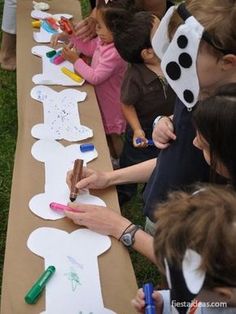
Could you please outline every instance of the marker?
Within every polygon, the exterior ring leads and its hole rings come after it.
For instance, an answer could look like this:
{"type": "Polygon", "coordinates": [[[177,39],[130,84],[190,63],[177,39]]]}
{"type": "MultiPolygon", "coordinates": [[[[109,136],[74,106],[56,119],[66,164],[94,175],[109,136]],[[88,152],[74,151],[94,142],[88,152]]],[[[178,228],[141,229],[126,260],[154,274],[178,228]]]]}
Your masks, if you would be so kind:
{"type": "Polygon", "coordinates": [[[81,159],[76,159],[74,163],[74,166],[72,176],[72,182],[71,187],[70,198],[71,202],[75,201],[76,198],[78,193],[78,189],[76,187],[76,183],[81,180],[83,167],[83,160],[81,159]]]}
{"type": "MultiPolygon", "coordinates": [[[[154,145],[154,143],[152,139],[148,139],[147,142],[148,145],[150,146],[154,145]]],[[[143,139],[139,138],[136,139],[136,144],[139,144],[143,142],[143,139]]]]}
{"type": "Polygon", "coordinates": [[[55,272],[55,270],[56,270],[54,266],[49,266],[42,274],[39,278],[33,285],[31,289],[29,290],[25,296],[25,302],[29,304],[33,304],[37,302],[37,301],[44,289],[46,285],[46,284],[55,272]]]}
{"type": "Polygon", "coordinates": [[[53,59],[52,63],[56,65],[58,65],[65,61],[65,59],[60,55],[58,55],[54,58],[53,59]]]}
{"type": "Polygon", "coordinates": [[[145,314],[155,314],[156,312],[154,301],[152,297],[153,289],[153,284],[151,283],[147,283],[143,285],[143,289],[145,296],[145,314]]]}
{"type": "Polygon", "coordinates": [[[32,21],[32,26],[35,28],[40,28],[41,24],[41,21],[37,20],[36,21],[32,21]]]}
{"type": "Polygon", "coordinates": [[[70,35],[73,33],[73,29],[68,19],[62,16],[60,22],[59,20],[60,29],[70,35]]]}
{"type": "Polygon", "coordinates": [[[58,50],[56,52],[56,54],[55,54],[50,58],[50,62],[53,63],[54,63],[54,59],[59,56],[61,56],[62,52],[62,49],[58,50]]]}
{"type": "Polygon", "coordinates": [[[49,58],[51,58],[57,54],[56,50],[52,50],[48,52],[47,51],[46,56],[49,58]]]}
{"type": "Polygon", "coordinates": [[[71,71],[67,68],[66,67],[62,67],[61,70],[62,72],[73,80],[79,83],[81,83],[85,80],[83,78],[71,71]]]}
{"type": "Polygon", "coordinates": [[[55,19],[51,17],[46,18],[45,20],[50,27],[54,30],[58,30],[58,26],[59,27],[55,19]]]}
{"type": "Polygon", "coordinates": [[[49,204],[49,207],[53,210],[59,213],[63,213],[65,210],[69,211],[73,211],[73,208],[70,207],[59,203],[53,202],[49,204]]]}
{"type": "Polygon", "coordinates": [[[81,144],[80,147],[80,151],[83,152],[93,151],[94,149],[94,145],[90,143],[84,143],[86,144],[81,144]]]}

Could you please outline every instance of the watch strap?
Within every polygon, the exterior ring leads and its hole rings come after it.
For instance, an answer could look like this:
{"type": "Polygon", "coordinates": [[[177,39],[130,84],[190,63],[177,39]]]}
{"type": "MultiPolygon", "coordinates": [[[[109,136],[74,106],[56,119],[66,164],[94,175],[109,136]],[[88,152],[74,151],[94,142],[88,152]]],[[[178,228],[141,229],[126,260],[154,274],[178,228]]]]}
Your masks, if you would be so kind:
{"type": "Polygon", "coordinates": [[[135,241],[134,237],[135,237],[136,232],[140,229],[142,229],[143,228],[139,225],[135,225],[131,224],[126,228],[119,239],[125,246],[129,247],[133,245],[135,241]],[[129,241],[127,241],[127,236],[129,236],[129,241]]]}

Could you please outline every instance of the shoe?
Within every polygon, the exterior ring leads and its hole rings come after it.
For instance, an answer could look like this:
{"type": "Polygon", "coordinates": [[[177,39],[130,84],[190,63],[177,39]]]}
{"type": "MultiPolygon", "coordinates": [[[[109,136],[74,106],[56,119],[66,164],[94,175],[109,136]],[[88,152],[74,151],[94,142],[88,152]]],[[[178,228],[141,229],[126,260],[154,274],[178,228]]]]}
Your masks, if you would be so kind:
{"type": "Polygon", "coordinates": [[[8,71],[15,71],[16,69],[16,35],[14,34],[7,33],[3,31],[2,34],[2,41],[1,45],[0,58],[1,68],[8,71]]]}

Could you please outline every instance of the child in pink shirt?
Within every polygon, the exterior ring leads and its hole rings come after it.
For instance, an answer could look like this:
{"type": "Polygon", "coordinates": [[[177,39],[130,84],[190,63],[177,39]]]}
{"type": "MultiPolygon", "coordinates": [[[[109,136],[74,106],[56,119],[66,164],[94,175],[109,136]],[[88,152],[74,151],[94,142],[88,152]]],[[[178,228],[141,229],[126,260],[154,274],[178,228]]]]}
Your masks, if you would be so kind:
{"type": "Polygon", "coordinates": [[[70,45],[64,47],[62,54],[63,57],[74,64],[75,71],[94,86],[103,121],[104,128],[106,133],[111,156],[116,159],[119,158],[123,146],[123,142],[121,135],[125,130],[126,126],[126,122],[122,112],[120,100],[120,91],[123,77],[127,67],[127,63],[121,58],[114,45],[112,33],[108,27],[105,18],[105,12],[111,8],[113,8],[116,1],[112,2],[110,0],[107,4],[101,3],[97,5],[96,16],[97,23],[96,28],[97,37],[85,42],[75,35],[70,35],[70,45]],[[91,56],[92,60],[91,65],[86,64],[83,59],[79,58],[77,53],[70,49],[72,45],[80,52],[87,56],[91,56]]]}

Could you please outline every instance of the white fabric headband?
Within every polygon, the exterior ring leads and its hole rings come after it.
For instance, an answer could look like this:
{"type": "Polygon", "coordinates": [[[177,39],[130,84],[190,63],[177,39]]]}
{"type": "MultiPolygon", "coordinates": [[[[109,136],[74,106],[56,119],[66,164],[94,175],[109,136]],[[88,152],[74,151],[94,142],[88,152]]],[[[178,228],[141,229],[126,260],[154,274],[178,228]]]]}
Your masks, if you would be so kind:
{"type": "Polygon", "coordinates": [[[196,63],[199,45],[201,40],[204,29],[202,25],[192,16],[190,16],[186,19],[184,24],[180,25],[177,29],[172,40],[170,41],[168,35],[168,25],[172,15],[176,8],[176,6],[171,6],[161,21],[157,30],[152,39],[152,46],[156,54],[161,60],[161,67],[168,82],[182,102],[190,109],[195,105],[198,100],[199,92],[200,88],[197,74],[196,63]]]}

